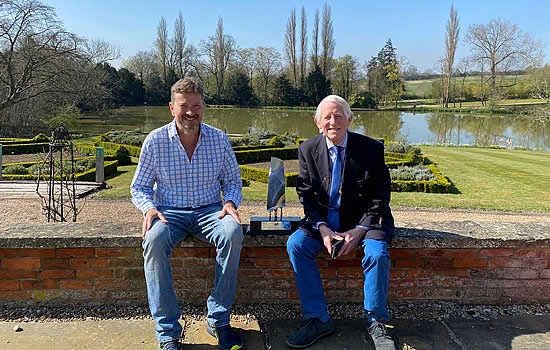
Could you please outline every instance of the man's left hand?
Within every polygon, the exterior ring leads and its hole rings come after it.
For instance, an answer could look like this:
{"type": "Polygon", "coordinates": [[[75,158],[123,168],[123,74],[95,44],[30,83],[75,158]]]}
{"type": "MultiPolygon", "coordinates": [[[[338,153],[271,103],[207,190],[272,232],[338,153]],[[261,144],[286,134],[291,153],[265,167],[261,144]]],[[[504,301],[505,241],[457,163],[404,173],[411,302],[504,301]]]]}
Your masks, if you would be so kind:
{"type": "Polygon", "coordinates": [[[236,208],[234,203],[231,201],[229,201],[224,204],[220,216],[217,218],[221,219],[225,216],[227,215],[231,215],[240,226],[241,224],[239,214],[236,208]]]}
{"type": "Polygon", "coordinates": [[[357,247],[365,233],[365,229],[359,228],[354,228],[350,230],[343,233],[337,233],[344,238],[344,244],[339,252],[338,256],[342,256],[346,255],[352,251],[356,247],[357,247]]]}

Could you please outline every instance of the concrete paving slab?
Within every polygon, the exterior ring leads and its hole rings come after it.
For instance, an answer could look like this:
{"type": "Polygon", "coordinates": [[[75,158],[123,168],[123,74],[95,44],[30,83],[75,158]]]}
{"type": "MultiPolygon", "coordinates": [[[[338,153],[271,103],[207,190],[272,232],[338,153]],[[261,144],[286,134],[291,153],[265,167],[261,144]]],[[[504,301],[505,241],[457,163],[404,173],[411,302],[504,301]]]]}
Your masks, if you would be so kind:
{"type": "MultiPolygon", "coordinates": [[[[218,350],[218,341],[206,332],[206,320],[198,321],[199,320],[186,319],[184,329],[185,336],[183,350],[218,350]]],[[[241,336],[244,342],[246,349],[255,349],[259,350],[264,349],[264,338],[261,332],[259,323],[256,321],[243,322],[239,321],[231,321],[232,326],[241,336]]]]}
{"type": "Polygon", "coordinates": [[[155,326],[153,320],[87,320],[85,321],[63,322],[44,322],[40,323],[30,322],[0,322],[0,349],[12,350],[44,350],[75,349],[95,350],[114,349],[123,349],[150,350],[157,349],[158,345],[154,333],[155,326]],[[19,332],[14,331],[14,325],[20,325],[23,330],[19,332]]]}

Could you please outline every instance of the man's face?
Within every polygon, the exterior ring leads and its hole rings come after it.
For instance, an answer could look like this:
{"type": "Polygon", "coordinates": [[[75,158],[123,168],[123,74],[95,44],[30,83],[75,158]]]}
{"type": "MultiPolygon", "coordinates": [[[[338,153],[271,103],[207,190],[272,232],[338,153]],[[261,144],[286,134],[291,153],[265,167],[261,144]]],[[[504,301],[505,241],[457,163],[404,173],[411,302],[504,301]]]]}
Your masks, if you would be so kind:
{"type": "Polygon", "coordinates": [[[321,106],[321,115],[319,120],[315,119],[315,122],[317,126],[322,132],[333,144],[337,145],[342,142],[346,134],[348,128],[352,121],[353,117],[347,119],[341,106],[333,102],[324,102],[321,106]]]}
{"type": "Polygon", "coordinates": [[[174,96],[174,100],[169,103],[170,110],[175,119],[178,129],[183,131],[184,133],[191,132],[198,132],[203,117],[205,105],[199,93],[185,93],[181,94],[177,93],[174,96]]]}

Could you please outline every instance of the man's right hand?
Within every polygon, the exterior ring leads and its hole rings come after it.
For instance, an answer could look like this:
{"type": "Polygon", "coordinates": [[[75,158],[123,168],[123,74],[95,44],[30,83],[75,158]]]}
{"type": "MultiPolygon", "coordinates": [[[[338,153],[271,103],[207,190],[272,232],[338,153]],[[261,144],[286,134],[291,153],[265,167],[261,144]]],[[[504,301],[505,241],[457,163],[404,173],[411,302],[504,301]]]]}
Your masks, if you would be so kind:
{"type": "Polygon", "coordinates": [[[341,235],[336,232],[332,231],[326,224],[320,224],[319,227],[319,231],[323,240],[323,243],[329,254],[330,256],[332,249],[332,243],[331,243],[333,239],[341,240],[344,239],[341,235]]]}
{"type": "Polygon", "coordinates": [[[148,210],[144,216],[144,218],[142,226],[142,239],[144,240],[147,232],[152,226],[153,221],[156,219],[160,219],[163,223],[168,224],[168,222],[162,213],[160,213],[156,208],[152,208],[148,210]]]}

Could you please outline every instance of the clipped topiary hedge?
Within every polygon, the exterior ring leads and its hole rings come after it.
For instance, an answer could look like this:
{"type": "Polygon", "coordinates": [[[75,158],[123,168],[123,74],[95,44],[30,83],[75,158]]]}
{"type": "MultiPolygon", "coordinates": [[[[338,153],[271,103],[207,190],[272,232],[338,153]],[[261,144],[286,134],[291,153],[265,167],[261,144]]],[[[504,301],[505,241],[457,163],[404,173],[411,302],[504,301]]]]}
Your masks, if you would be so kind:
{"type": "Polygon", "coordinates": [[[271,157],[276,157],[284,160],[291,159],[298,159],[298,147],[289,147],[287,148],[280,148],[262,149],[242,151],[235,151],[236,159],[239,164],[243,164],[259,162],[269,162],[271,159],[271,157]]]}
{"type": "Polygon", "coordinates": [[[40,153],[44,153],[48,151],[49,147],[49,142],[41,142],[39,143],[34,143],[12,144],[6,144],[2,143],[2,154],[6,155],[13,154],[21,154],[40,153]]]}
{"type": "MultiPolygon", "coordinates": [[[[94,168],[81,173],[75,174],[75,181],[86,181],[95,182],[95,168],[94,168]]],[[[117,173],[118,161],[114,160],[112,161],[106,161],[104,165],[104,175],[109,176],[117,173]]],[[[31,174],[23,175],[11,175],[7,174],[2,176],[4,180],[37,180],[39,175],[29,175],[31,174]]],[[[49,175],[41,175],[41,180],[49,180],[49,175]]]]}
{"type": "MultiPolygon", "coordinates": [[[[265,169],[257,168],[244,165],[240,165],[241,177],[248,181],[254,181],[268,184],[269,176],[269,170],[265,169]]],[[[299,173],[285,173],[285,187],[295,187],[297,178],[299,173]]]]}
{"type": "Polygon", "coordinates": [[[396,192],[414,192],[437,193],[449,193],[451,188],[451,183],[448,178],[442,175],[441,171],[437,168],[435,164],[430,164],[425,166],[430,169],[435,177],[436,177],[437,181],[414,181],[392,180],[391,185],[391,191],[396,192]]]}

